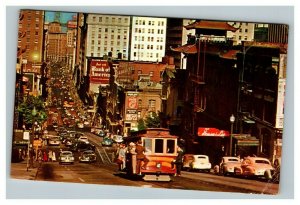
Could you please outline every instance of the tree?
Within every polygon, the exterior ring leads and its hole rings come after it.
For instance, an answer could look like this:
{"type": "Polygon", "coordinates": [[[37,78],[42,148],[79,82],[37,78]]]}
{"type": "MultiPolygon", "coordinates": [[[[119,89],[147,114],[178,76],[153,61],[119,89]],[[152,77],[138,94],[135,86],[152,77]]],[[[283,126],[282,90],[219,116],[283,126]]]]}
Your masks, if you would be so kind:
{"type": "Polygon", "coordinates": [[[139,119],[138,122],[138,130],[140,131],[141,130],[145,130],[147,128],[145,124],[145,121],[143,119],[139,119]]]}
{"type": "Polygon", "coordinates": [[[43,122],[47,120],[47,116],[46,111],[44,106],[44,102],[41,97],[37,97],[29,95],[28,95],[26,100],[20,104],[17,110],[23,117],[24,124],[28,127],[30,125],[31,125],[35,122],[42,124],[43,122]]]}
{"type": "Polygon", "coordinates": [[[153,112],[150,112],[147,116],[145,120],[145,123],[147,127],[152,128],[159,128],[161,124],[161,121],[157,113],[153,112]]]}

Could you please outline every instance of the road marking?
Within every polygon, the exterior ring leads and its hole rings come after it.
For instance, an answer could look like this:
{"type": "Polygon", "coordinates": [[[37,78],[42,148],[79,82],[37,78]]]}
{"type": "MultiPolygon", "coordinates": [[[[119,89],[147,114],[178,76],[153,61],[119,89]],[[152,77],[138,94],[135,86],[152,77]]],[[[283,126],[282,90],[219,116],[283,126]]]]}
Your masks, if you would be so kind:
{"type": "Polygon", "coordinates": [[[86,181],[81,178],[78,178],[81,182],[85,182],[86,181]]]}

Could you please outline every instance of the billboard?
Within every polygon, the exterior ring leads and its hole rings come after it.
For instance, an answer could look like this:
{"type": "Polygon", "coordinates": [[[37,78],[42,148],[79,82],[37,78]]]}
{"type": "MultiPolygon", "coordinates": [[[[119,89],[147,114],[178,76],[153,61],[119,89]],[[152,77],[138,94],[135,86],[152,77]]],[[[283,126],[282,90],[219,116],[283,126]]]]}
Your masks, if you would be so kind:
{"type": "Polygon", "coordinates": [[[109,84],[110,72],[110,68],[109,64],[106,60],[92,59],[90,61],[90,83],[93,84],[103,85],[107,85],[109,84]]]}

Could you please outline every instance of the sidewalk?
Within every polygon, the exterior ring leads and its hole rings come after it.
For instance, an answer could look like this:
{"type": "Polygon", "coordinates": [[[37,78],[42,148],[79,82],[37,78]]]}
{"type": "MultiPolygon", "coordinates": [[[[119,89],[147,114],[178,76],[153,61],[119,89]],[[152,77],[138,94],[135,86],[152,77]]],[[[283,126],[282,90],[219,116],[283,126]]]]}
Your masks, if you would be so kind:
{"type": "Polygon", "coordinates": [[[26,160],[21,162],[15,163],[11,163],[10,172],[10,178],[15,179],[33,180],[35,180],[38,170],[38,164],[39,163],[35,162],[35,167],[33,168],[29,168],[27,172],[27,164],[26,160]]]}

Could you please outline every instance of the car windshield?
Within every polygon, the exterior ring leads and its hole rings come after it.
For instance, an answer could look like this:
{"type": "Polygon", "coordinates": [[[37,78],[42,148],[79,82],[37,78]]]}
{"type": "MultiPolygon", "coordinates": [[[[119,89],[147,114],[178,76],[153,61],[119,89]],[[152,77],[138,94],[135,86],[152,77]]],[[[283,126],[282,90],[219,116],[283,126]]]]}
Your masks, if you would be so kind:
{"type": "Polygon", "coordinates": [[[70,152],[63,152],[62,151],[61,156],[68,156],[73,154],[70,152]]]}
{"type": "Polygon", "coordinates": [[[227,159],[228,162],[238,162],[240,160],[236,159],[227,159]]]}
{"type": "Polygon", "coordinates": [[[255,160],[255,163],[264,164],[270,164],[268,161],[264,160],[255,160]]]}

